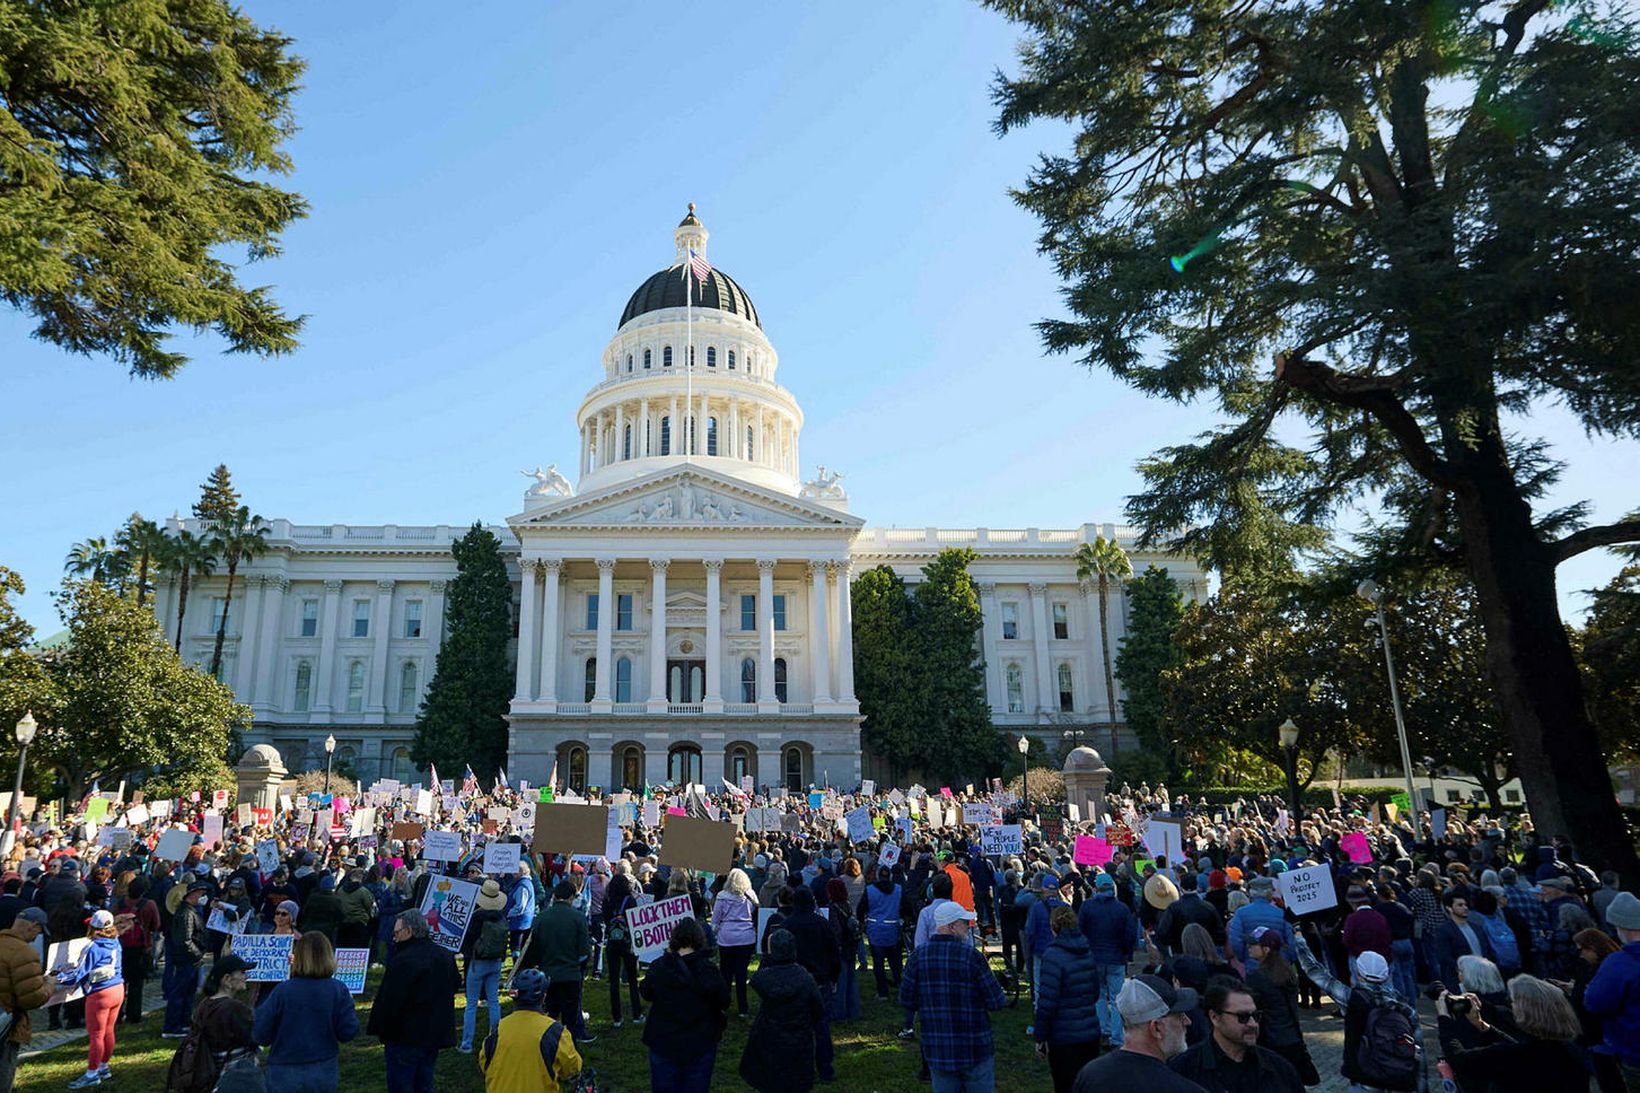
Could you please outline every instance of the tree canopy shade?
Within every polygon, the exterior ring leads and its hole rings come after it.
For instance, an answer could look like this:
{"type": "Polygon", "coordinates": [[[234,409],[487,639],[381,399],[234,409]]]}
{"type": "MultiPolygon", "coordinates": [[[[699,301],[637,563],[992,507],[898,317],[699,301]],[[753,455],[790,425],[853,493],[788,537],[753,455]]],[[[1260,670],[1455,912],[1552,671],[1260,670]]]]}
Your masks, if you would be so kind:
{"type": "Polygon", "coordinates": [[[165,346],[173,326],[216,330],[232,352],[281,353],[293,350],[303,319],[285,315],[265,287],[244,287],[222,253],[242,245],[251,260],[278,254],[278,234],[308,208],[301,197],[265,181],[292,166],[281,146],[295,129],[290,105],[304,64],[289,53],[290,39],[257,26],[226,0],[33,0],[0,4],[0,299],[38,318],[36,336],[79,354],[108,354],[140,377],[170,378],[187,360],[165,346]]]}
{"type": "Polygon", "coordinates": [[[1063,276],[1070,318],[1041,323],[1045,342],[1160,398],[1214,401],[1228,420],[1211,433],[1163,450],[1142,466],[1147,486],[1128,508],[1151,542],[1189,526],[1180,543],[1225,569],[1280,562],[1351,506],[1386,499],[1399,533],[1390,541],[1400,554],[1468,567],[1485,631],[1488,670],[1539,830],[1571,836],[1583,853],[1640,881],[1640,866],[1617,809],[1555,597],[1555,566],[1582,550],[1640,539],[1640,520],[1579,528],[1583,510],[1534,511],[1556,467],[1544,443],[1512,431],[1538,405],[1562,403],[1592,432],[1630,436],[1640,431],[1640,130],[1633,125],[1640,78],[1633,25],[1578,4],[1446,2],[1278,4],[1264,0],[1148,0],[1145,4],[990,0],[1027,29],[1018,74],[995,83],[1001,131],[1049,117],[1076,127],[1071,154],[1044,156],[1017,197],[1043,224],[1040,244],[1063,276]]]}

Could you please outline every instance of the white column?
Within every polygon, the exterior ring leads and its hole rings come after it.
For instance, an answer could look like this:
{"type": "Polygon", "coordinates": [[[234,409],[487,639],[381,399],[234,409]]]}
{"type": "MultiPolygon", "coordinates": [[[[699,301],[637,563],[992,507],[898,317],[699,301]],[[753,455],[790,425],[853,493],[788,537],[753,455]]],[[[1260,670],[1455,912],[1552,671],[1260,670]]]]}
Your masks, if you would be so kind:
{"type": "Polygon", "coordinates": [[[625,407],[624,402],[616,405],[615,416],[615,430],[612,451],[614,460],[618,461],[624,458],[626,449],[624,443],[625,407]]]}
{"type": "Polygon", "coordinates": [[[388,653],[391,634],[392,605],[395,582],[390,579],[378,580],[378,594],[371,618],[372,656],[366,711],[371,721],[385,721],[385,684],[388,667],[388,653]]]}
{"type": "Polygon", "coordinates": [[[596,655],[593,708],[594,712],[608,713],[611,707],[610,692],[613,620],[615,609],[613,590],[613,573],[616,563],[615,558],[598,558],[596,564],[599,572],[598,609],[598,622],[596,634],[596,655]]]}
{"type": "Polygon", "coordinates": [[[444,600],[447,584],[444,579],[434,579],[429,582],[429,596],[427,624],[424,629],[428,642],[428,647],[436,662],[436,656],[441,647],[444,627],[444,600]]]}
{"type": "Polygon", "coordinates": [[[838,702],[855,704],[852,635],[852,620],[850,563],[847,559],[833,563],[836,580],[837,607],[836,616],[837,646],[836,668],[837,682],[835,697],[838,702]]]}
{"type": "Polygon", "coordinates": [[[812,687],[812,701],[818,704],[831,702],[830,661],[827,591],[827,563],[815,561],[808,564],[811,579],[809,644],[812,687]]]}
{"type": "Polygon", "coordinates": [[[539,580],[542,586],[543,604],[539,657],[540,661],[539,697],[543,703],[556,703],[557,664],[559,640],[562,627],[560,616],[560,578],[563,562],[559,559],[545,559],[540,562],[539,580]]]}
{"type": "Polygon", "coordinates": [[[665,713],[667,708],[666,682],[667,662],[666,588],[669,559],[653,558],[649,562],[652,574],[650,613],[651,621],[650,652],[650,678],[647,708],[650,713],[665,713]]]}
{"type": "Polygon", "coordinates": [[[651,419],[649,402],[647,398],[642,398],[640,402],[639,411],[640,422],[634,448],[636,454],[640,457],[646,457],[650,454],[649,441],[650,423],[651,419]]]}
{"type": "Polygon", "coordinates": [[[522,579],[516,662],[515,702],[526,703],[533,700],[533,677],[535,654],[536,608],[537,594],[537,561],[533,558],[523,558],[520,563],[522,579]]]}
{"type": "MultiPolygon", "coordinates": [[[[740,437],[739,411],[740,405],[738,400],[730,399],[728,405],[728,428],[729,446],[726,451],[729,456],[738,459],[744,459],[740,437]]],[[[722,437],[720,434],[720,452],[725,451],[722,446],[722,437]]]]}
{"type": "Polygon", "coordinates": [[[1047,586],[1043,583],[1033,583],[1028,586],[1032,600],[1032,619],[1034,654],[1037,670],[1038,710],[1057,711],[1057,697],[1053,690],[1053,673],[1050,658],[1048,638],[1048,613],[1046,599],[1047,586]]]}
{"type": "Polygon", "coordinates": [[[314,714],[328,714],[332,712],[332,701],[334,693],[334,681],[335,647],[338,623],[339,604],[342,582],[337,579],[324,582],[324,595],[320,621],[321,646],[313,682],[315,693],[311,709],[314,714]]]}
{"type": "Polygon", "coordinates": [[[264,577],[268,584],[264,592],[264,603],[256,653],[258,663],[252,702],[253,710],[268,710],[273,706],[274,682],[278,672],[278,650],[283,638],[284,598],[289,588],[289,580],[283,576],[264,577]]]}
{"type": "Polygon", "coordinates": [[[710,413],[708,396],[703,393],[700,397],[697,421],[697,454],[707,454],[709,450],[708,444],[710,413]]]}
{"type": "Polygon", "coordinates": [[[611,446],[608,442],[606,437],[607,425],[607,412],[600,410],[597,417],[597,423],[598,467],[606,466],[611,462],[610,453],[611,446]]]}
{"type": "Polygon", "coordinates": [[[236,667],[234,686],[237,699],[244,704],[252,701],[257,654],[259,646],[258,635],[265,596],[266,577],[259,575],[244,577],[245,593],[245,604],[236,651],[236,667]]]}
{"type": "Polygon", "coordinates": [[[759,576],[759,588],[757,602],[757,616],[759,639],[759,661],[756,685],[758,712],[776,713],[780,709],[775,697],[774,681],[773,616],[773,574],[776,563],[775,559],[761,558],[756,560],[759,576]]]}
{"type": "MultiPolygon", "coordinates": [[[[706,674],[703,713],[721,713],[723,708],[722,681],[723,668],[722,647],[722,612],[721,581],[722,559],[704,559],[706,574],[706,674]]],[[[720,432],[719,442],[722,453],[722,437],[720,432]]]]}
{"type": "Polygon", "coordinates": [[[588,470],[589,454],[590,447],[589,443],[590,429],[589,423],[583,423],[581,429],[580,459],[579,463],[581,476],[585,476],[588,470]]]}
{"type": "Polygon", "coordinates": [[[1007,713],[1007,697],[1005,692],[1004,669],[1000,652],[1000,620],[995,583],[985,582],[978,585],[981,599],[982,619],[982,647],[985,664],[986,681],[989,704],[994,715],[1007,713]]]}
{"type": "Polygon", "coordinates": [[[681,428],[678,412],[678,399],[675,395],[670,399],[669,426],[670,435],[669,439],[670,455],[680,454],[682,439],[687,434],[681,428]]]}

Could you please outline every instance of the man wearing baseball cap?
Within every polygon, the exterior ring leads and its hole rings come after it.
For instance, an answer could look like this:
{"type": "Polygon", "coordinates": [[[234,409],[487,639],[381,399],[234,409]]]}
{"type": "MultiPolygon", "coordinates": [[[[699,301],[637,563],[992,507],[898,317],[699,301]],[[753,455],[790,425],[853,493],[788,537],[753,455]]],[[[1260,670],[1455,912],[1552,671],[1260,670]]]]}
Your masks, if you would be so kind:
{"type": "Polygon", "coordinates": [[[15,1015],[11,1027],[0,1041],[0,1089],[11,1090],[20,1048],[30,1040],[31,1030],[29,1012],[45,1004],[52,992],[52,985],[45,977],[41,961],[32,943],[46,931],[47,914],[39,908],[29,907],[19,912],[11,926],[0,932],[0,1006],[15,1015]]]}
{"type": "Polygon", "coordinates": [[[977,916],[953,900],[939,905],[934,916],[935,935],[913,952],[902,977],[900,999],[907,1012],[920,1012],[922,1021],[922,1049],[935,1089],[994,1090],[994,1046],[988,1010],[1001,1009],[1008,1001],[983,955],[968,942],[969,930],[977,916]]]}
{"type": "Polygon", "coordinates": [[[1142,1090],[1146,1093],[1201,1093],[1203,1087],[1171,1071],[1166,1062],[1185,1050],[1190,1011],[1199,1004],[1195,990],[1175,987],[1159,976],[1143,974],[1127,979],[1116,999],[1116,1008],[1123,1027],[1123,1046],[1087,1064],[1078,1075],[1072,1093],[1099,1093],[1106,1090],[1142,1090]]]}

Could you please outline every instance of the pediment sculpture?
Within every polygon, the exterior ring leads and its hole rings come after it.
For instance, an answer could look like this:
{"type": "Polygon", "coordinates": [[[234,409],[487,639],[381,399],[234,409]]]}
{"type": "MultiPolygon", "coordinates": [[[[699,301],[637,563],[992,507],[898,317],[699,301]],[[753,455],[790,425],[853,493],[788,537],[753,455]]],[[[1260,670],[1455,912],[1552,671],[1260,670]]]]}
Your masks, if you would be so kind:
{"type": "Polygon", "coordinates": [[[847,500],[847,495],[840,482],[844,476],[841,472],[829,472],[824,464],[819,464],[816,478],[802,484],[800,497],[827,500],[847,500]]]}
{"type": "Polygon", "coordinates": [[[527,489],[526,498],[565,498],[573,496],[573,489],[569,481],[557,471],[555,463],[547,466],[544,471],[539,465],[532,471],[523,471],[522,474],[535,480],[535,484],[527,489]]]}

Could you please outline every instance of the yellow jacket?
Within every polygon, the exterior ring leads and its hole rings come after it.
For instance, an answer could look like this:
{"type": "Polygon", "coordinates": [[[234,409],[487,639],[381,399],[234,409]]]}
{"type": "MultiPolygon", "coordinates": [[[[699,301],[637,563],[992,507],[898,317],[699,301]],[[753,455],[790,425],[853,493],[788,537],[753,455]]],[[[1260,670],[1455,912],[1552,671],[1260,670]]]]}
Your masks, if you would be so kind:
{"type": "Polygon", "coordinates": [[[579,1074],[583,1064],[572,1039],[562,1024],[538,1010],[517,1009],[502,1020],[485,1041],[479,1056],[480,1066],[485,1075],[487,1093],[559,1093],[561,1080],[579,1074]]]}

